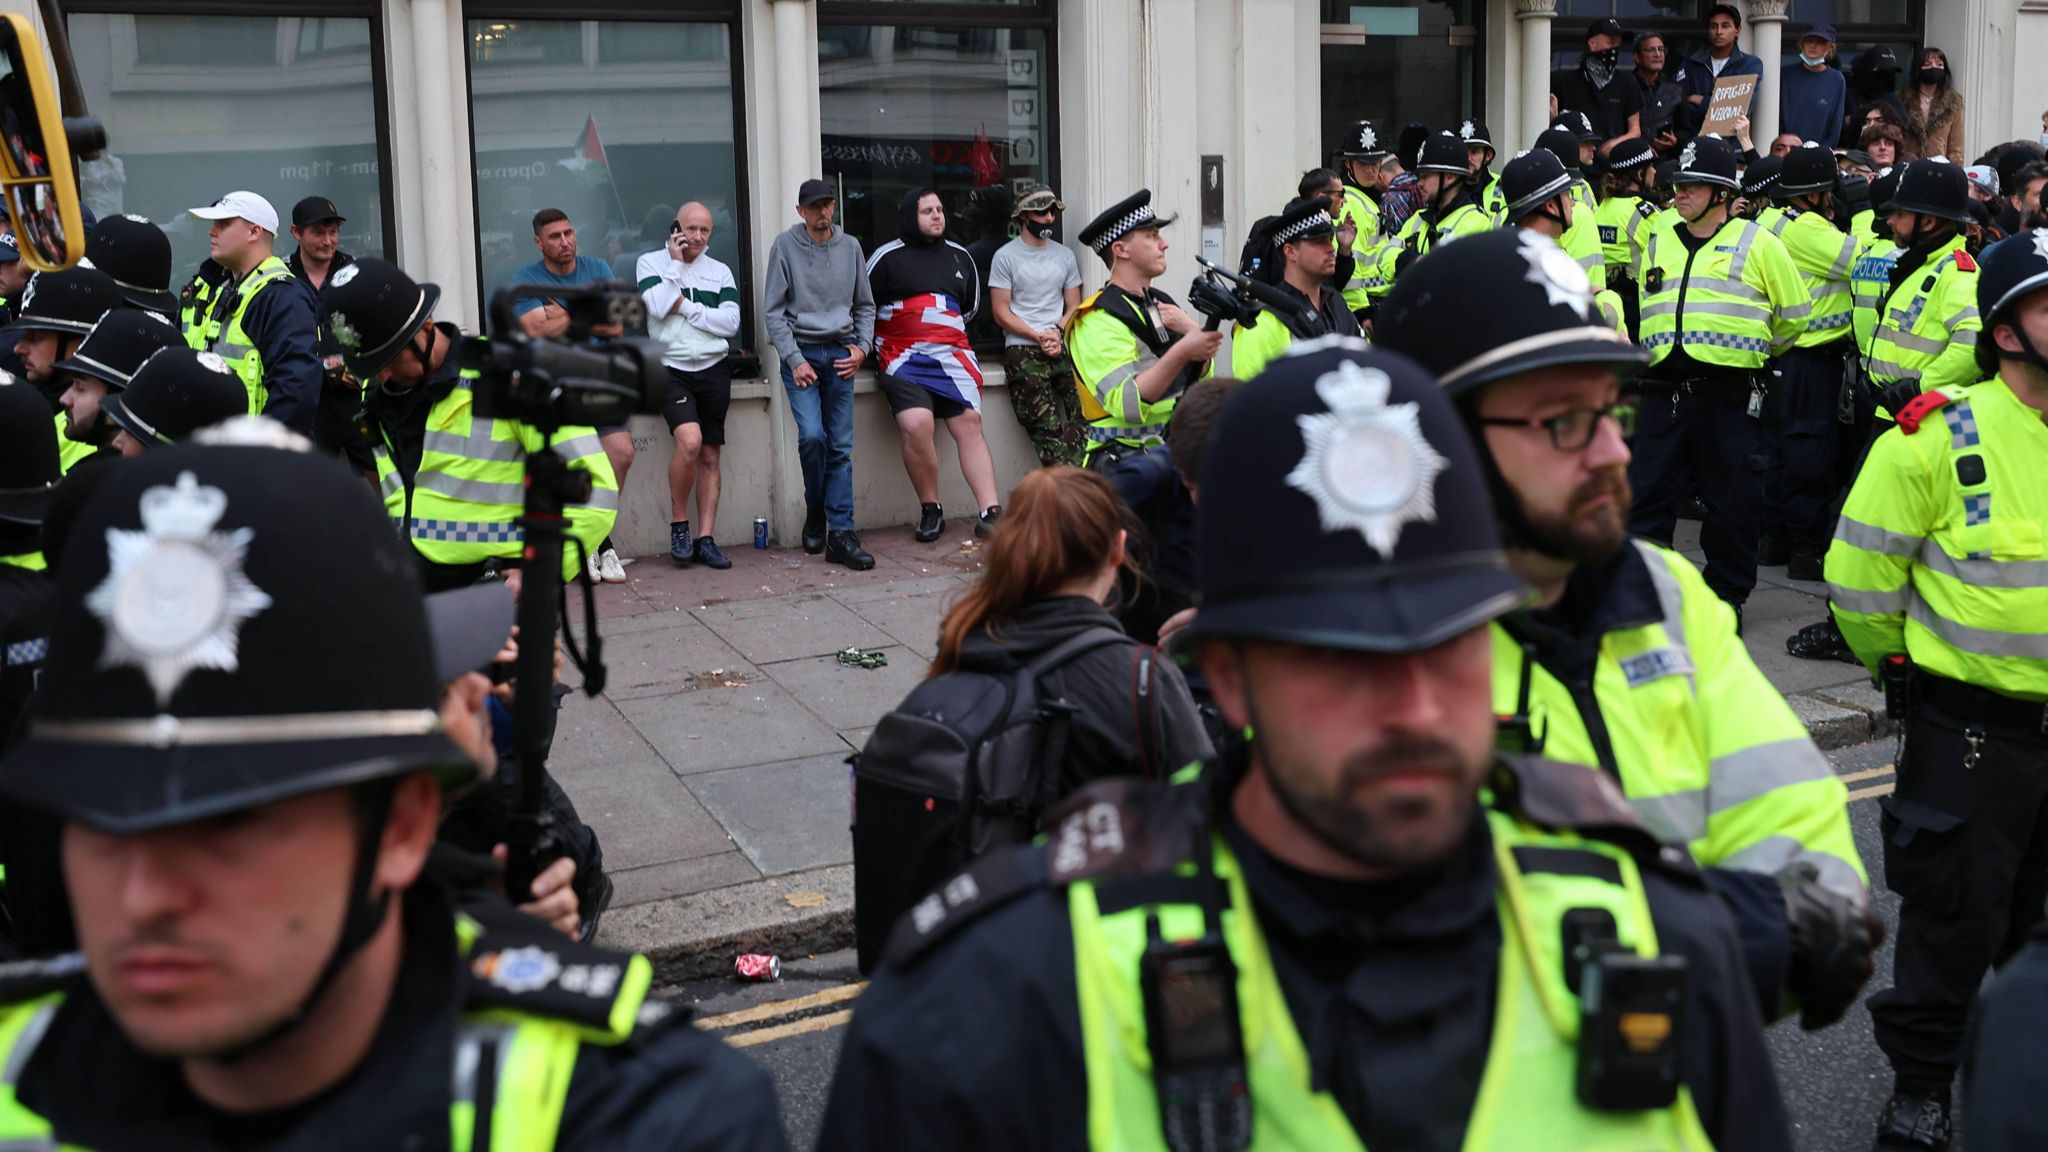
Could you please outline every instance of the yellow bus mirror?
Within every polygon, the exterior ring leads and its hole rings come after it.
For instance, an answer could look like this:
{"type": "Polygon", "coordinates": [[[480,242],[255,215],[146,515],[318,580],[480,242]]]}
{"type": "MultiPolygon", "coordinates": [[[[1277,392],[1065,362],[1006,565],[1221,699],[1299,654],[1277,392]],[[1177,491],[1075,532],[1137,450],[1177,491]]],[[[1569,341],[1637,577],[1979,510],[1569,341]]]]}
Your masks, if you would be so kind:
{"type": "Polygon", "coordinates": [[[4,189],[6,209],[22,260],[40,272],[72,267],[84,255],[85,239],[69,136],[49,75],[41,45],[28,18],[10,13],[0,14],[0,189],[4,189]]]}

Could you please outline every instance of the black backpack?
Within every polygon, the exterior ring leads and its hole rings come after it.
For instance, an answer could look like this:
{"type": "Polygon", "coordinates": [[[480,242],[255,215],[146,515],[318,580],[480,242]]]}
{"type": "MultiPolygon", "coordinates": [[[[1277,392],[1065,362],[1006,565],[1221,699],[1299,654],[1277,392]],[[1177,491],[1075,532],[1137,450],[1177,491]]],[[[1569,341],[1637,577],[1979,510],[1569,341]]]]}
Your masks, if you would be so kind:
{"type": "MultiPolygon", "coordinates": [[[[1056,801],[1075,706],[1040,693],[1042,677],[1085,653],[1129,640],[1120,630],[1094,626],[1068,639],[1020,669],[963,668],[923,681],[897,708],[881,717],[862,750],[852,757],[855,930],[860,972],[873,971],[899,916],[977,858],[994,849],[1026,842],[1037,834],[1040,816],[1056,801]]],[[[1152,715],[1156,723],[1140,736],[1148,766],[1162,754],[1158,732],[1155,651],[1144,647],[1137,657],[1134,689],[1138,715],[1152,715]]]]}

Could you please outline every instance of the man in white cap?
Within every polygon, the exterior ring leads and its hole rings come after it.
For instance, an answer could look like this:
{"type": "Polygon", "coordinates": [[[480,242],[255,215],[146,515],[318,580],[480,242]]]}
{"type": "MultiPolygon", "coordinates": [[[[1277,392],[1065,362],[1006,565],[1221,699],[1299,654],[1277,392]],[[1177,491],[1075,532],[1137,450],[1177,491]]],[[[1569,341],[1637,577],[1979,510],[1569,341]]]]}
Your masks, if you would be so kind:
{"type": "Polygon", "coordinates": [[[317,348],[318,304],[313,294],[273,252],[278,224],[277,212],[265,198],[250,191],[232,191],[211,206],[190,209],[191,216],[210,221],[210,257],[228,271],[230,280],[213,293],[204,314],[196,315],[184,336],[193,349],[216,352],[234,369],[250,392],[250,412],[264,414],[311,438],[323,379],[317,348]]]}

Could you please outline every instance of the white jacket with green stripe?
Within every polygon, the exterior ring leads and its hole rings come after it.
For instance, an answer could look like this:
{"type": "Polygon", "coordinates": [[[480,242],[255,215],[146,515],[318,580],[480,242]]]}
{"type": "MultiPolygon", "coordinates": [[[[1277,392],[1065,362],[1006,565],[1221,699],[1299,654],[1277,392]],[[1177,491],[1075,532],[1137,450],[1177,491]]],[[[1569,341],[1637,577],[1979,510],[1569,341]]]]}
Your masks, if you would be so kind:
{"type": "Polygon", "coordinates": [[[667,345],[663,363],[683,371],[702,371],[728,355],[731,339],[737,335],[742,320],[735,278],[727,266],[705,253],[689,264],[673,259],[665,248],[641,255],[636,263],[636,282],[648,309],[649,335],[667,345]]]}

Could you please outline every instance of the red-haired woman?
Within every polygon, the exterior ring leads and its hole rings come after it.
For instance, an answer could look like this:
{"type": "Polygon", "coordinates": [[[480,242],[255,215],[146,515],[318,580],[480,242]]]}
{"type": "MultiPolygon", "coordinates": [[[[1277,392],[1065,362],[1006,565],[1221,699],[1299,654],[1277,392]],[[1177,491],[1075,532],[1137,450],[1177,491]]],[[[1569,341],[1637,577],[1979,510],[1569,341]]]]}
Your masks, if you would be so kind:
{"type": "MultiPolygon", "coordinates": [[[[931,676],[967,667],[979,671],[1012,671],[1090,627],[1122,630],[1106,606],[1128,564],[1122,504],[1110,483],[1099,474],[1064,465],[1032,471],[1010,494],[1001,527],[985,551],[983,578],[944,615],[931,676]]],[[[1084,653],[1041,679],[1041,697],[1063,698],[1077,709],[1059,785],[1062,794],[1098,777],[1121,774],[1167,774],[1211,754],[1212,748],[1182,674],[1169,659],[1128,638],[1084,653]]]]}

